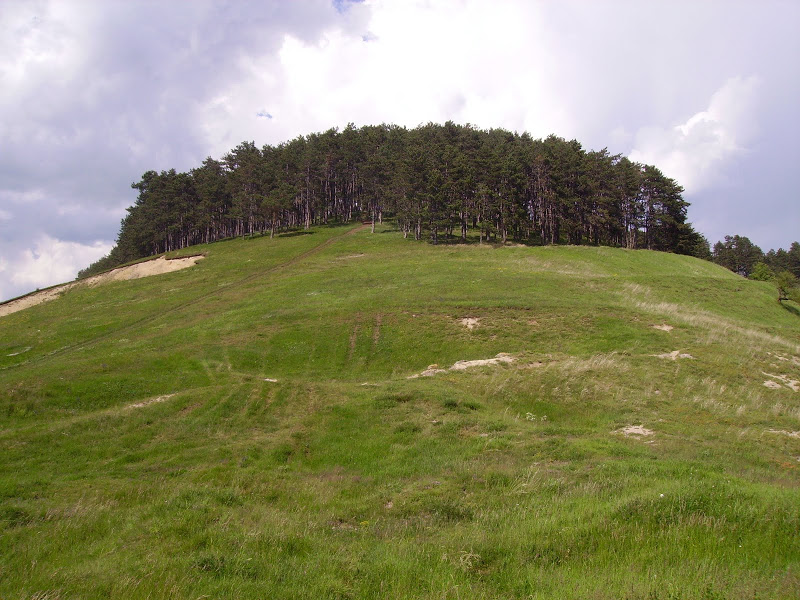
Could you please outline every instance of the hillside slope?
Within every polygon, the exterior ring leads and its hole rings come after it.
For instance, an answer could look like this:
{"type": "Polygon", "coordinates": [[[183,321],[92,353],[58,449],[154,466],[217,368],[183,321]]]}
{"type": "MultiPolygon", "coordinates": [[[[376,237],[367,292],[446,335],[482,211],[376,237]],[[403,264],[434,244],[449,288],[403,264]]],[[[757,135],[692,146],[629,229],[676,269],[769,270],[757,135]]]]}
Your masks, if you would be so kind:
{"type": "Polygon", "coordinates": [[[145,597],[330,598],[795,598],[800,592],[800,319],[796,305],[779,306],[771,285],[745,280],[711,263],[673,254],[590,247],[434,246],[413,242],[390,230],[332,227],[269,238],[237,239],[185,250],[207,258],[187,270],[144,279],[69,289],[60,299],[0,318],[0,596],[4,598],[145,597]]]}

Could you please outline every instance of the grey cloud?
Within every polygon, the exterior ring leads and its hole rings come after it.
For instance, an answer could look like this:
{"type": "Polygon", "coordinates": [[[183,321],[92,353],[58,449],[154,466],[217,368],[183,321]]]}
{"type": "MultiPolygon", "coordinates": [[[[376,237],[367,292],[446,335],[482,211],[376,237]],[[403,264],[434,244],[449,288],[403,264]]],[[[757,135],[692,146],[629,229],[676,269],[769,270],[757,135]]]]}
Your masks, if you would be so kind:
{"type": "MultiPolygon", "coordinates": [[[[148,169],[190,169],[243,132],[251,139],[308,132],[310,117],[359,122],[358,104],[349,99],[338,113],[320,95],[296,105],[269,96],[272,90],[279,94],[285,76],[278,52],[288,34],[313,47],[326,31],[337,27],[373,53],[392,40],[369,17],[382,6],[325,0],[287,1],[195,0],[183,2],[60,1],[4,1],[0,1],[0,90],[0,265],[0,298],[9,288],[4,284],[16,255],[41,235],[86,244],[115,238],[123,209],[136,199],[129,185],[148,169]],[[213,101],[231,89],[243,96],[215,111],[213,101]],[[267,72],[275,81],[250,88],[247,81],[267,72]]],[[[800,94],[800,77],[794,63],[800,52],[800,40],[794,30],[800,16],[800,5],[788,2],[593,2],[575,1],[519,4],[541,21],[522,24],[536,35],[537,54],[522,52],[514,65],[497,65],[497,76],[536,80],[538,73],[572,130],[552,132],[579,139],[585,146],[627,154],[633,150],[637,133],[651,127],[667,130],[705,109],[712,95],[730,78],[756,75],[761,81],[753,142],[720,170],[722,184],[690,195],[690,219],[713,241],[728,233],[746,234],[765,249],[796,240],[800,211],[792,179],[799,159],[796,140],[800,129],[795,103],[800,94]]],[[[439,96],[440,113],[420,116],[420,120],[460,117],[467,95],[459,82],[439,96]]],[[[410,116],[376,92],[370,106],[384,120],[404,123],[410,116]]],[[[502,112],[486,112],[502,126],[504,116],[522,123],[526,107],[501,104],[502,112]]],[[[361,79],[356,57],[345,72],[354,94],[375,84],[361,79]]],[[[485,61],[493,61],[492,45],[504,31],[485,32],[485,61]]],[[[413,70],[403,88],[429,94],[413,70]]],[[[479,96],[489,98],[508,81],[487,81],[479,96]]],[[[553,115],[541,114],[542,127],[552,130],[553,115]]],[[[409,3],[409,10],[428,10],[409,3]]]]}
{"type": "Polygon", "coordinates": [[[633,134],[650,126],[667,128],[678,125],[706,107],[711,96],[729,78],[758,76],[758,107],[751,115],[755,132],[738,155],[720,168],[720,181],[711,188],[684,194],[692,204],[688,216],[713,243],[727,234],[747,235],[765,250],[789,245],[800,233],[800,203],[788,176],[800,162],[797,139],[800,128],[795,100],[800,96],[800,72],[796,67],[796,57],[800,55],[800,41],[795,30],[800,17],[800,4],[780,1],[757,3],[742,1],[691,2],[680,0],[660,3],[591,3],[578,1],[543,4],[553,47],[560,49],[554,59],[554,80],[570,113],[582,116],[575,135],[588,146],[628,154],[633,148],[633,134]],[[612,135],[616,130],[629,132],[629,136],[612,135]]]}
{"type": "MultiPolygon", "coordinates": [[[[265,57],[268,66],[288,34],[312,44],[326,28],[334,26],[359,32],[363,15],[357,11],[338,12],[328,0],[284,1],[101,2],[91,2],[6,2],[0,10],[0,19],[13,24],[0,43],[0,84],[5,90],[0,102],[0,207],[9,218],[0,221],[0,234],[5,242],[0,249],[6,264],[14,253],[42,233],[57,239],[86,243],[115,239],[123,209],[136,199],[130,186],[145,170],[176,168],[183,171],[197,165],[210,152],[196,116],[200,108],[222,89],[246,75],[242,63],[251,57],[265,57]],[[37,197],[34,202],[19,201],[25,195],[37,197]]],[[[2,278],[14,267],[8,264],[2,278]]]]}

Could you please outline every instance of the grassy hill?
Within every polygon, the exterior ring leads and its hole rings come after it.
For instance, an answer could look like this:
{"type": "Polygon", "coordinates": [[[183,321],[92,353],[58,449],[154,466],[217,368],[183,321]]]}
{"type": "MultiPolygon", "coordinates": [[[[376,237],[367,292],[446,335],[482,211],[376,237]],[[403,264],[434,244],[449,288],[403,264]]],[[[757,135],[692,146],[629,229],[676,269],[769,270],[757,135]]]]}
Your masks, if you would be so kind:
{"type": "Polygon", "coordinates": [[[145,279],[70,289],[60,299],[0,318],[0,598],[664,598],[796,598],[800,591],[800,318],[796,305],[779,305],[772,285],[748,281],[710,263],[672,254],[585,247],[434,246],[408,241],[388,227],[375,233],[353,226],[324,228],[274,238],[240,239],[185,250],[208,256],[191,269],[145,279]],[[483,367],[460,362],[498,358],[483,367]]]}

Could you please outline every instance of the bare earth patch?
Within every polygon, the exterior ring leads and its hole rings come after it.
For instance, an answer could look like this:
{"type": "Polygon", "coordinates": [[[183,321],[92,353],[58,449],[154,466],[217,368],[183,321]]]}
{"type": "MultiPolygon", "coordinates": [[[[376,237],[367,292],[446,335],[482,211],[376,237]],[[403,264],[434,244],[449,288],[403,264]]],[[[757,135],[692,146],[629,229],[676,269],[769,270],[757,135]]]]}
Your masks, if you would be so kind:
{"type": "Polygon", "coordinates": [[[450,370],[464,370],[470,368],[479,366],[496,365],[503,363],[510,363],[514,362],[514,358],[508,354],[504,353],[498,353],[495,358],[467,361],[459,361],[450,367],[450,370]]]}
{"type": "Polygon", "coordinates": [[[141,402],[130,404],[125,408],[131,409],[142,408],[151,405],[163,402],[174,396],[176,394],[168,394],[146,400],[141,402]]]}
{"type": "Polygon", "coordinates": [[[471,330],[478,326],[480,319],[478,318],[473,318],[469,317],[467,318],[463,318],[458,321],[469,330],[471,330]]]}
{"type": "MultiPolygon", "coordinates": [[[[791,379],[785,375],[779,375],[767,373],[762,371],[762,374],[777,380],[793,391],[796,392],[800,391],[800,381],[791,379]]],[[[767,382],[765,381],[764,385],[772,389],[778,389],[781,387],[780,384],[776,384],[776,382],[772,381],[767,382]],[[766,385],[769,383],[774,385],[766,385]]]]}
{"type": "Polygon", "coordinates": [[[364,257],[366,255],[363,253],[358,253],[360,254],[355,254],[340,256],[335,259],[337,260],[346,260],[364,257]]]}
{"type": "Polygon", "coordinates": [[[449,371],[460,371],[479,366],[494,366],[503,363],[512,363],[515,359],[510,355],[506,353],[498,353],[495,358],[487,359],[483,359],[467,361],[458,361],[452,365],[449,369],[440,368],[438,364],[429,365],[427,369],[418,374],[410,375],[408,379],[431,376],[449,371]]]}
{"type": "Polygon", "coordinates": [[[151,260],[120,268],[88,278],[82,281],[91,286],[93,286],[111,281],[122,281],[135,279],[172,272],[184,269],[194,265],[200,260],[205,257],[201,255],[191,256],[191,257],[168,259],[163,256],[155,260],[151,260]]]}
{"type": "Polygon", "coordinates": [[[5,316],[54,299],[58,298],[60,294],[74,286],[74,283],[64,285],[33,293],[0,305],[0,317],[5,316]]]}
{"type": "Polygon", "coordinates": [[[678,349],[669,353],[659,354],[654,356],[659,358],[672,360],[674,361],[680,359],[693,359],[694,357],[687,353],[681,353],[678,349]]]}
{"type": "Polygon", "coordinates": [[[108,272],[93,276],[83,280],[67,283],[27,295],[0,305],[0,317],[58,298],[61,294],[74,287],[81,285],[87,285],[91,287],[107,282],[129,280],[176,271],[192,266],[204,257],[200,255],[184,258],[167,259],[164,257],[118,268],[108,272]]]}
{"type": "Polygon", "coordinates": [[[8,354],[5,356],[10,357],[17,356],[26,352],[27,352],[33,348],[29,346],[19,351],[8,354]]]}
{"type": "Polygon", "coordinates": [[[792,356],[788,356],[777,353],[767,352],[767,354],[782,362],[790,362],[796,365],[800,365],[800,357],[792,356]]]}
{"type": "Polygon", "coordinates": [[[765,382],[764,380],[763,386],[768,388],[771,389],[782,389],[782,386],[778,383],[774,381],[770,380],[766,380],[765,382]]]}
{"type": "Polygon", "coordinates": [[[782,435],[795,438],[800,438],[800,431],[790,431],[784,430],[768,429],[767,431],[771,433],[782,435]]]}
{"type": "Polygon", "coordinates": [[[635,437],[633,438],[645,437],[654,435],[654,432],[640,425],[630,425],[620,429],[615,432],[620,433],[627,437],[635,437]]]}
{"type": "Polygon", "coordinates": [[[409,377],[409,379],[416,378],[421,376],[426,377],[441,373],[444,373],[448,370],[440,368],[438,364],[429,365],[424,371],[423,370],[420,374],[416,374],[409,377]]]}
{"type": "Polygon", "coordinates": [[[667,332],[673,331],[674,327],[666,324],[662,324],[660,325],[652,325],[652,328],[667,332]]]}

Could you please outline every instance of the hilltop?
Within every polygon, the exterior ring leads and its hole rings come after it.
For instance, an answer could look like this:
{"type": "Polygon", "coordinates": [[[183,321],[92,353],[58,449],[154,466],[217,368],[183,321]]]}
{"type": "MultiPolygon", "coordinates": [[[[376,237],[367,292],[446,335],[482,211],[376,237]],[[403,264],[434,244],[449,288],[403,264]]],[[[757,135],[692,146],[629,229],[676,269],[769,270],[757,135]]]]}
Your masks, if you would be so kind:
{"type": "Polygon", "coordinates": [[[434,243],[471,238],[531,244],[590,244],[653,249],[710,258],[709,242],[686,221],[689,203],[682,198],[683,188],[653,165],[637,163],[607,150],[586,151],[580,142],[551,135],[544,140],[501,129],[482,130],[448,121],[443,126],[432,123],[412,129],[385,124],[314,133],[273,146],[256,147],[254,142],[243,142],[218,160],[209,157],[190,172],[148,171],[132,186],[139,194],[122,221],[116,244],[109,254],[79,273],[83,277],[143,257],[236,236],[282,232],[292,228],[368,219],[373,224],[391,216],[406,236],[429,237],[434,243]]]}
{"type": "Polygon", "coordinates": [[[239,598],[795,598],[800,592],[800,424],[800,312],[794,303],[779,304],[770,283],[746,280],[716,265],[689,256],[609,247],[417,243],[385,224],[369,226],[330,226],[184,248],[167,256],[206,255],[191,268],[151,277],[69,288],[58,299],[0,317],[0,596],[12,598],[234,597],[239,598]]]}

